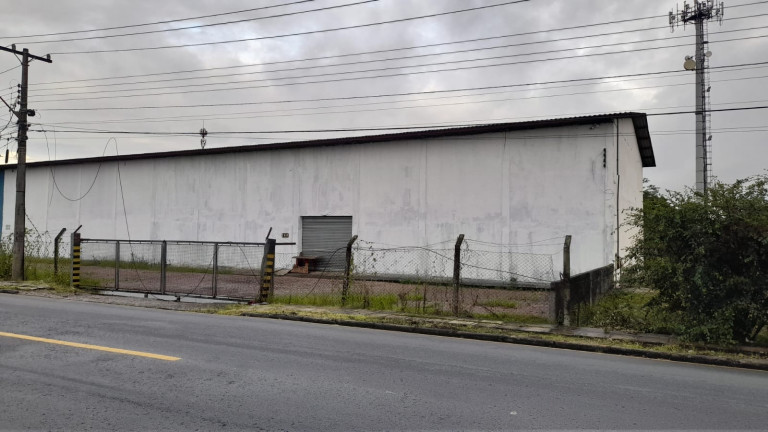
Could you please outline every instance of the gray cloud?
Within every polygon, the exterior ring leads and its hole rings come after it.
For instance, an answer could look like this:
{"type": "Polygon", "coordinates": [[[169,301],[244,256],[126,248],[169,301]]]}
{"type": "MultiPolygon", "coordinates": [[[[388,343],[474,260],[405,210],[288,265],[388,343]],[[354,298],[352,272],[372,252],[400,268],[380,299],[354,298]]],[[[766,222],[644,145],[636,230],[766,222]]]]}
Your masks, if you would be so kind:
{"type": "MultiPolygon", "coordinates": [[[[65,127],[124,130],[195,132],[204,125],[211,132],[371,127],[516,120],[635,110],[652,113],[692,109],[694,101],[693,74],[688,74],[595,85],[575,85],[559,88],[513,88],[495,90],[493,94],[464,97],[442,94],[379,99],[252,105],[246,103],[424,91],[498,85],[682,69],[683,57],[693,53],[693,38],[676,38],[694,33],[691,26],[670,32],[665,15],[674,5],[674,1],[573,1],[535,0],[526,3],[402,23],[310,35],[200,47],[150,51],[53,56],[54,64],[33,63],[30,69],[30,99],[48,133],[31,133],[29,156],[34,159],[87,157],[101,155],[110,136],[63,132],[65,127]],[[80,91],[60,88],[126,80],[55,84],[43,83],[281,61],[362,52],[565,27],[626,19],[639,20],[619,24],[472,43],[320,61],[257,66],[204,73],[147,77],[134,80],[221,74],[222,78],[139,85],[145,87],[263,79],[271,81],[238,85],[243,90],[57,102],[45,100],[78,97],[46,95],[80,91]],[[661,29],[559,42],[342,67],[320,67],[343,62],[436,52],[657,27],[661,29]],[[307,85],[283,85],[298,80],[278,80],[290,76],[377,68],[396,68],[356,76],[408,73],[402,76],[307,85]],[[414,71],[566,56],[622,50],[626,53],[418,75],[414,71]],[[229,107],[110,111],[70,111],[54,109],[159,105],[190,105],[206,103],[241,104],[229,107]],[[409,68],[405,66],[435,62],[520,54],[567,48],[563,53],[541,54],[452,65],[409,68]],[[310,65],[314,69],[229,77],[233,73],[261,71],[310,65]],[[579,47],[621,42],[619,46],[587,50],[579,47]],[[687,46],[654,50],[644,48],[680,44],[687,46]],[[321,106],[330,108],[296,111],[321,106]]],[[[0,44],[27,47],[34,53],[128,48],[266,36],[361,24],[491,4],[488,0],[382,0],[369,4],[238,24],[130,37],[58,43],[24,44],[41,38],[0,38],[0,44]]],[[[40,0],[33,3],[11,2],[0,17],[3,37],[124,25],[246,9],[279,2],[189,0],[172,2],[99,0],[71,2],[40,0]]],[[[747,126],[766,126],[764,111],[713,114],[714,174],[727,181],[764,171],[768,158],[764,131],[744,132],[747,126]]],[[[678,189],[693,184],[694,120],[692,115],[649,117],[658,166],[644,174],[660,187],[678,189]]],[[[766,38],[718,43],[720,39],[766,35],[765,30],[716,34],[742,28],[764,26],[765,17],[711,23],[711,67],[765,61],[766,38]]],[[[712,71],[711,106],[718,108],[765,104],[765,79],[745,79],[765,75],[762,67],[739,71],[712,71]]],[[[198,148],[199,137],[116,136],[120,154],[198,148]]],[[[185,26],[349,3],[353,0],[319,0],[309,3],[216,18],[99,33],[95,35],[185,26]]],[[[208,136],[208,146],[215,147],[330,136],[284,133],[273,135],[208,136]]],[[[768,4],[734,8],[741,2],[727,5],[727,19],[768,13],[768,4]]],[[[20,76],[19,69],[0,75],[0,94],[12,92],[20,76]]],[[[11,54],[0,53],[0,72],[18,64],[11,54]]],[[[132,88],[125,86],[81,90],[132,88]]]]}

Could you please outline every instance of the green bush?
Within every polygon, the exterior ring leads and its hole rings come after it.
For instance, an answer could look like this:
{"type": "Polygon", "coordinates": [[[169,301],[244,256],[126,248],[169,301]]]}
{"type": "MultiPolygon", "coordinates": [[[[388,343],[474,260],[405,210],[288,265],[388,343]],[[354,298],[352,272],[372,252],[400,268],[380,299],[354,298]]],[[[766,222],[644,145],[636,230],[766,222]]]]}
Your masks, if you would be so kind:
{"type": "Polygon", "coordinates": [[[768,321],[768,176],[758,176],[728,184],[715,182],[704,195],[693,191],[661,193],[652,186],[645,191],[644,208],[633,211],[630,217],[631,222],[639,231],[636,241],[628,251],[629,265],[623,269],[622,284],[654,288],[659,292],[649,305],[679,315],[682,325],[681,335],[690,340],[713,343],[725,343],[754,341],[768,321]]]}
{"type": "Polygon", "coordinates": [[[580,321],[582,325],[602,328],[610,330],[624,330],[638,332],[668,334],[678,334],[683,330],[679,315],[652,304],[657,293],[628,290],[612,290],[594,305],[583,307],[580,312],[580,321]]]}

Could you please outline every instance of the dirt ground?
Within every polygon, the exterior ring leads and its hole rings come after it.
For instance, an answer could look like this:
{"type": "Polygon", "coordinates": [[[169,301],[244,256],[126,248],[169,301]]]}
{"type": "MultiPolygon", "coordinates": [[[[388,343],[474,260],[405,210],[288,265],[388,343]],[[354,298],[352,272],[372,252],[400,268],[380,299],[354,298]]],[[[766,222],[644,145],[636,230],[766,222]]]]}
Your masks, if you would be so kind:
{"type": "MultiPolygon", "coordinates": [[[[514,314],[547,318],[549,311],[549,291],[467,287],[463,286],[459,291],[461,310],[472,315],[495,316],[514,314]]],[[[349,289],[349,297],[358,299],[388,296],[391,304],[394,295],[399,308],[426,311],[452,311],[454,292],[453,287],[429,282],[407,283],[353,279],[349,289]]],[[[341,298],[343,282],[341,275],[330,275],[317,273],[306,275],[289,274],[275,277],[274,295],[284,297],[290,296],[295,303],[302,303],[302,297],[307,299],[328,296],[341,298]]],[[[213,278],[210,273],[168,272],[166,276],[166,294],[213,296],[213,278]]],[[[220,273],[217,278],[216,297],[254,300],[258,295],[259,277],[254,274],[242,274],[220,273]]],[[[156,270],[130,269],[120,269],[118,290],[160,293],[160,272],[156,270]]],[[[81,270],[82,286],[115,289],[115,268],[84,266],[81,270]]],[[[370,307],[376,308],[373,300],[370,307]]]]}

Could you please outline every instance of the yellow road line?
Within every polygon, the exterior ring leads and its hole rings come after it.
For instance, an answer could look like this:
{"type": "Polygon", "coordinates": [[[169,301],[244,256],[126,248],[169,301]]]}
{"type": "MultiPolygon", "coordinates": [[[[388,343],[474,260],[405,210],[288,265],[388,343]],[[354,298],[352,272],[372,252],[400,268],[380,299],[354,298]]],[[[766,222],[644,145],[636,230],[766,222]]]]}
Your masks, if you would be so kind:
{"type": "Polygon", "coordinates": [[[48,343],[80,348],[89,349],[114,353],[138,356],[169,361],[176,361],[181,359],[176,357],[150,353],[102,346],[79,343],[63,341],[11,333],[4,332],[0,332],[0,336],[19,339],[48,343]]]}

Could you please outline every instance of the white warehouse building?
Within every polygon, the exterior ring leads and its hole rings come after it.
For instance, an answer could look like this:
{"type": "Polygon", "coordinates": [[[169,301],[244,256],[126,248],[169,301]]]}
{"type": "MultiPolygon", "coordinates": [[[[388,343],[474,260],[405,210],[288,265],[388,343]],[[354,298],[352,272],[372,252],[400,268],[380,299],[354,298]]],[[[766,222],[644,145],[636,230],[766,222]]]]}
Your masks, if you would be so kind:
{"type": "MultiPolygon", "coordinates": [[[[82,224],[81,234],[87,238],[160,240],[261,242],[270,228],[278,241],[297,243],[281,251],[293,254],[334,248],[354,234],[367,241],[391,245],[420,246],[455,240],[459,234],[483,243],[524,245],[572,234],[571,269],[575,273],[611,264],[630,242],[632,232],[621,226],[629,208],[642,206],[643,168],[656,166],[645,113],[622,113],[558,119],[496,124],[377,135],[246,146],[28,163],[27,168],[27,225],[54,235],[63,227],[70,231],[82,224]]],[[[13,234],[16,166],[1,166],[2,236],[13,234]]]]}

